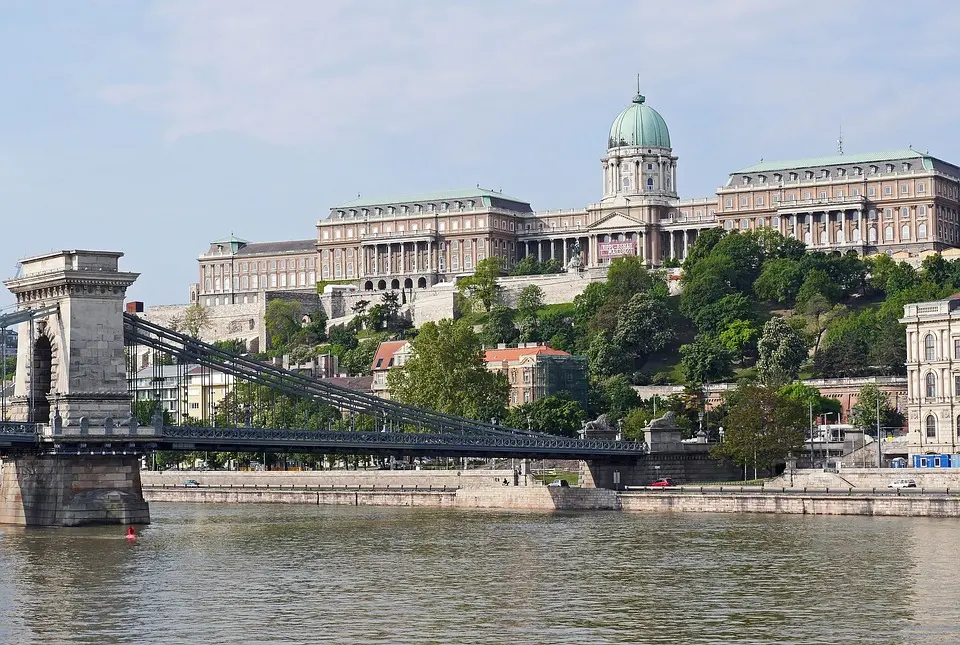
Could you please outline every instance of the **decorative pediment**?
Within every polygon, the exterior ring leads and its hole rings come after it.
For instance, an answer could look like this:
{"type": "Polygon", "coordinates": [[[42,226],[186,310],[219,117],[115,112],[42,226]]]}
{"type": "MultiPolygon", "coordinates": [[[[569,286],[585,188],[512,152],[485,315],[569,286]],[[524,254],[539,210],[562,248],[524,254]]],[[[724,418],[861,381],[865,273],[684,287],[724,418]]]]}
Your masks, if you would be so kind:
{"type": "Polygon", "coordinates": [[[590,230],[610,230],[629,229],[634,230],[646,228],[646,225],[643,221],[619,212],[613,212],[601,218],[587,227],[590,230]]]}

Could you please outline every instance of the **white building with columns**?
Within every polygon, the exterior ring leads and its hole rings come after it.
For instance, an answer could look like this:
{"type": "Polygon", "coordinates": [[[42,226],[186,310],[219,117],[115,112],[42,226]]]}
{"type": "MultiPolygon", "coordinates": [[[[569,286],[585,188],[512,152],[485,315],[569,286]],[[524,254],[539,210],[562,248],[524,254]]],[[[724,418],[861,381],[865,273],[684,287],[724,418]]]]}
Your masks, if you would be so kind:
{"type": "Polygon", "coordinates": [[[310,289],[315,280],[352,283],[362,290],[424,288],[471,274],[478,262],[494,254],[509,268],[527,256],[576,268],[601,269],[618,256],[637,255],[650,268],[682,262],[700,231],[714,227],[742,231],[770,228],[805,242],[810,249],[886,253],[905,259],[960,246],[960,168],[912,148],[882,153],[838,155],[781,162],[761,162],[732,173],[714,196],[681,200],[678,190],[678,156],[674,154],[666,121],[639,93],[614,119],[607,133],[605,152],[601,158],[600,201],[582,208],[536,212],[526,200],[481,188],[356,199],[333,206],[317,224],[316,240],[237,245],[234,238],[215,243],[200,259],[201,276],[191,300],[206,303],[258,300],[257,290],[310,289]],[[244,271],[248,263],[251,275],[247,287],[244,271]]]}
{"type": "Polygon", "coordinates": [[[906,326],[907,349],[908,413],[908,431],[909,443],[914,454],[942,453],[956,453],[960,447],[960,328],[960,293],[945,300],[910,304],[904,306],[904,317],[899,321],[906,326]]]}
{"type": "Polygon", "coordinates": [[[607,153],[601,158],[602,196],[599,202],[580,209],[536,212],[526,201],[481,188],[379,198],[360,198],[332,207],[328,216],[318,222],[319,279],[356,281],[363,290],[424,288],[472,272],[478,262],[491,255],[501,257],[508,268],[527,256],[585,268],[603,267],[617,257],[636,254],[649,266],[661,266],[667,259],[682,260],[700,230],[717,226],[716,199],[680,200],[677,193],[677,157],[673,153],[665,119],[639,93],[614,121],[607,137],[607,153]]]}

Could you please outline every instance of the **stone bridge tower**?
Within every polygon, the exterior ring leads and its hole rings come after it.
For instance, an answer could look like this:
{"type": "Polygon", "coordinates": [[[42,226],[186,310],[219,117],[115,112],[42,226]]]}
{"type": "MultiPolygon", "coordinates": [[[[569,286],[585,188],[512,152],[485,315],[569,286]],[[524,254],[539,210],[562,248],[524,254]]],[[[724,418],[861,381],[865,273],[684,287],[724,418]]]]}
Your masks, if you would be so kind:
{"type": "Polygon", "coordinates": [[[12,420],[49,423],[56,414],[60,415],[64,426],[79,426],[82,418],[91,426],[101,426],[108,417],[120,424],[130,417],[130,398],[127,387],[123,332],[123,303],[126,290],[140,274],[119,271],[118,262],[123,252],[72,250],[65,250],[23,260],[21,275],[4,283],[16,297],[18,309],[39,309],[56,305],[57,312],[20,325],[15,390],[10,408],[12,420]]]}

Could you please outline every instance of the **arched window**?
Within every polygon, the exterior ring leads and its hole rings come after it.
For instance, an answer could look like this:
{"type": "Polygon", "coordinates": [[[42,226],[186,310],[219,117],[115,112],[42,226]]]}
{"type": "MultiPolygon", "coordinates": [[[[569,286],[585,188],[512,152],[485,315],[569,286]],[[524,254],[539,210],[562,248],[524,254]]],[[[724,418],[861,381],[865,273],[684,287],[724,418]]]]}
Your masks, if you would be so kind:
{"type": "Polygon", "coordinates": [[[935,360],[935,338],[933,334],[929,333],[924,337],[924,356],[925,360],[930,361],[935,360]]]}
{"type": "Polygon", "coordinates": [[[873,227],[872,227],[868,229],[868,238],[869,242],[876,242],[877,240],[877,229],[873,227]]]}
{"type": "Polygon", "coordinates": [[[937,435],[937,424],[936,417],[932,414],[927,416],[925,425],[926,427],[926,437],[935,439],[937,435]]]}
{"type": "Polygon", "coordinates": [[[884,230],[884,241],[893,241],[893,226],[887,226],[884,230]]]}
{"type": "Polygon", "coordinates": [[[901,240],[910,240],[910,229],[909,225],[905,224],[901,227],[901,240]]]}
{"type": "Polygon", "coordinates": [[[925,239],[927,236],[927,225],[922,222],[918,224],[918,239],[925,239]]]}
{"type": "Polygon", "coordinates": [[[935,373],[931,372],[928,372],[925,378],[925,394],[927,398],[936,398],[936,390],[937,386],[935,373]]]}

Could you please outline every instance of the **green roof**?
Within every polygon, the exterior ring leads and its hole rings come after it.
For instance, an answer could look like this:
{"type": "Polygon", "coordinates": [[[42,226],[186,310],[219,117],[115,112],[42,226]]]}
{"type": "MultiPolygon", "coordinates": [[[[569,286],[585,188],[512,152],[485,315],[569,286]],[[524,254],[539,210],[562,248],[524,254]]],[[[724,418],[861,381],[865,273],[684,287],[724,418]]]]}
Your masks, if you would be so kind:
{"type": "Polygon", "coordinates": [[[384,196],[365,198],[361,197],[332,207],[334,209],[354,208],[384,205],[429,202],[445,200],[470,199],[481,201],[487,206],[491,205],[491,200],[499,200],[518,203],[529,206],[528,201],[504,195],[499,192],[478,188],[439,191],[415,194],[384,196]]]}
{"type": "Polygon", "coordinates": [[[607,145],[608,149],[625,146],[638,147],[644,147],[671,148],[668,127],[663,118],[656,110],[645,104],[645,96],[637,94],[632,103],[619,114],[611,126],[607,145]]]}
{"type": "Polygon", "coordinates": [[[235,236],[231,233],[232,234],[228,237],[220,240],[216,240],[211,243],[215,244],[228,244],[233,243],[248,244],[249,242],[235,236]]]}
{"type": "Polygon", "coordinates": [[[933,168],[933,159],[929,154],[910,149],[903,150],[873,153],[851,154],[838,155],[783,161],[761,162],[752,166],[736,171],[732,174],[760,172],[767,172],[815,167],[856,164],[867,164],[875,162],[885,162],[922,157],[924,168],[933,168]]]}

